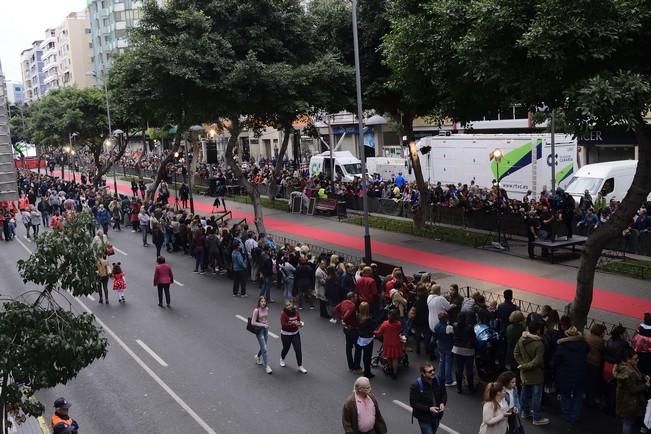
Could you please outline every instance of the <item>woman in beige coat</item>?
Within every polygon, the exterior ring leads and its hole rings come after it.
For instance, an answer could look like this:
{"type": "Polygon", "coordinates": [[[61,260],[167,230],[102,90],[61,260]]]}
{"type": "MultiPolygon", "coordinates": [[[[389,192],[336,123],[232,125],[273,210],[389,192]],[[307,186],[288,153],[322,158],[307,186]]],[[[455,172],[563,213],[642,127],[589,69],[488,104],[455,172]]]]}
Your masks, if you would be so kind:
{"type": "Polygon", "coordinates": [[[482,408],[482,422],[479,430],[479,434],[505,434],[508,427],[508,418],[511,414],[511,410],[501,406],[501,402],[504,396],[504,387],[499,383],[496,382],[487,384],[484,394],[482,408]]]}

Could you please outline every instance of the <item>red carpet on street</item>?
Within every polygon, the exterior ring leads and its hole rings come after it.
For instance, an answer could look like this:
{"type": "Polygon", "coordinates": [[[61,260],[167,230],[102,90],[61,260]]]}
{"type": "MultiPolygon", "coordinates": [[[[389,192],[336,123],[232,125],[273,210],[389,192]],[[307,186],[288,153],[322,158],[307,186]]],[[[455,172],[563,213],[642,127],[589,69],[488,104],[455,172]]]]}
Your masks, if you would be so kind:
{"type": "MultiPolygon", "coordinates": [[[[404,246],[378,241],[372,241],[372,250],[377,255],[394,260],[398,263],[407,263],[422,266],[424,270],[436,270],[464,277],[480,280],[515,289],[568,302],[574,300],[575,284],[563,281],[541,277],[503,267],[488,266],[478,262],[454,258],[404,246]]],[[[289,222],[265,216],[265,225],[271,233],[275,230],[294,235],[297,240],[315,240],[364,253],[363,236],[353,236],[322,229],[316,227],[289,222]]],[[[592,307],[598,309],[634,318],[643,318],[645,312],[651,312],[651,300],[626,295],[598,288],[594,288],[592,307]]],[[[207,215],[212,211],[212,203],[201,199],[194,199],[196,212],[207,215]]],[[[247,218],[248,222],[253,222],[253,214],[233,211],[233,219],[247,218]]],[[[118,184],[119,193],[131,195],[129,186],[118,184]]]]}

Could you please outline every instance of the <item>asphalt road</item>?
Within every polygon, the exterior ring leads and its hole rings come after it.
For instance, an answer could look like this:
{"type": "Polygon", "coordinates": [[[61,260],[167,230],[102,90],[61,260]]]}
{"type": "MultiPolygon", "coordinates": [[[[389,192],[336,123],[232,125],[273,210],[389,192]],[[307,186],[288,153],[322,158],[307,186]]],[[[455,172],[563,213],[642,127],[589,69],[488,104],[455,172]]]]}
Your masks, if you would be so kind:
{"type": "MultiPolygon", "coordinates": [[[[126,305],[119,304],[111,293],[111,305],[101,305],[91,298],[71,300],[74,311],[92,311],[109,337],[110,346],[107,358],[95,362],[67,384],[39,393],[39,398],[48,408],[55,398],[62,395],[72,402],[71,414],[78,420],[83,433],[191,433],[250,434],[262,432],[272,434],[341,433],[341,409],[343,401],[350,393],[355,376],[348,372],[343,352],[344,336],[339,328],[319,318],[318,311],[304,310],[301,314],[306,325],[302,332],[304,364],[308,371],[307,375],[298,374],[293,353],[288,354],[286,368],[279,367],[280,339],[269,337],[269,347],[273,375],[267,375],[253,360],[258,344],[241,319],[250,315],[258,292],[250,283],[250,298],[231,298],[231,281],[224,276],[192,274],[194,263],[190,257],[177,253],[166,256],[179,283],[172,286],[172,305],[170,309],[158,307],[153,278],[155,248],[142,246],[140,235],[125,231],[108,233],[118,253],[110,259],[122,262],[128,288],[126,305]]],[[[411,415],[403,406],[408,403],[408,385],[418,376],[416,355],[410,354],[412,367],[402,371],[397,381],[377,373],[372,385],[391,433],[418,433],[418,426],[411,424],[411,415]]],[[[468,434],[478,432],[481,414],[479,395],[459,395],[449,388],[449,403],[440,432],[468,434]]],[[[0,283],[0,294],[17,295],[27,290],[17,274],[15,262],[36,246],[24,237],[24,230],[19,228],[19,242],[0,243],[0,261],[4,277],[0,283]]],[[[595,413],[586,415],[582,425],[571,427],[552,414],[553,424],[543,428],[526,425],[527,433],[556,432],[585,432],[611,434],[618,431],[615,420],[595,413]]],[[[280,304],[272,304],[270,316],[272,332],[279,334],[280,304]]],[[[281,299],[280,293],[274,289],[274,295],[281,299]]]]}

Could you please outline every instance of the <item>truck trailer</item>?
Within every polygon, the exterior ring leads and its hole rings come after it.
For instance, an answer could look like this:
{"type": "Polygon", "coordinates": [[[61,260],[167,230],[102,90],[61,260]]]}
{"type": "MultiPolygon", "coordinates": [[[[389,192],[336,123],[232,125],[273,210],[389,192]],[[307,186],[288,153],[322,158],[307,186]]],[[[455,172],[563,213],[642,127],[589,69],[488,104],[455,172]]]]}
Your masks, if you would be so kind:
{"type": "Polygon", "coordinates": [[[551,166],[554,161],[556,185],[564,187],[577,169],[577,141],[570,135],[555,134],[555,159],[551,154],[551,134],[476,134],[460,134],[449,136],[434,136],[421,138],[417,144],[422,172],[426,182],[449,184],[470,184],[473,180],[479,187],[489,187],[499,180],[499,185],[515,198],[520,198],[530,190],[536,194],[540,193],[544,186],[551,189],[551,166]],[[497,149],[501,150],[502,158],[499,162],[489,156],[497,149]]]}

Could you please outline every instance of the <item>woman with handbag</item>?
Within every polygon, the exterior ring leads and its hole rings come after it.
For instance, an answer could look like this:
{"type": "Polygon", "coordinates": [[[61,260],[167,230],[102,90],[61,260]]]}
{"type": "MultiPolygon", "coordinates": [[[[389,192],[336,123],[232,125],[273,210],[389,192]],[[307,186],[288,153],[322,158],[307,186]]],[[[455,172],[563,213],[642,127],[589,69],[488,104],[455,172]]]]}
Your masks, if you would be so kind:
{"type": "Polygon", "coordinates": [[[488,383],[485,389],[484,394],[482,408],[482,422],[479,430],[479,434],[506,434],[508,425],[508,418],[511,414],[511,410],[501,406],[500,403],[504,397],[504,387],[498,382],[488,383]]]}
{"type": "Polygon", "coordinates": [[[508,418],[508,425],[507,434],[524,434],[524,430],[519,415],[520,407],[519,396],[517,386],[517,377],[512,371],[505,371],[498,376],[496,382],[502,385],[504,391],[503,398],[500,405],[512,413],[508,418]]]}
{"type": "Polygon", "coordinates": [[[257,365],[264,365],[267,374],[272,374],[272,370],[269,364],[268,359],[267,343],[268,341],[268,331],[269,327],[268,318],[269,311],[266,298],[263,296],[259,296],[256,307],[253,311],[250,323],[252,327],[257,327],[257,332],[255,333],[259,344],[259,352],[254,356],[257,365]]]}

